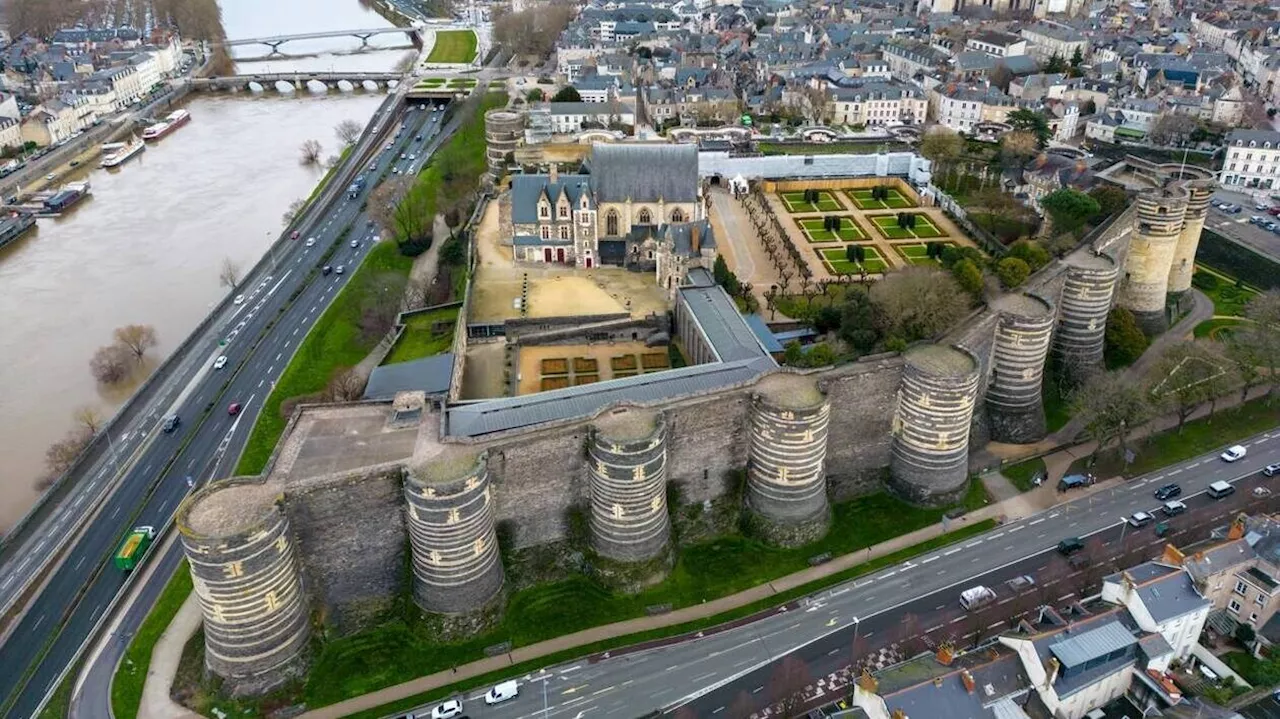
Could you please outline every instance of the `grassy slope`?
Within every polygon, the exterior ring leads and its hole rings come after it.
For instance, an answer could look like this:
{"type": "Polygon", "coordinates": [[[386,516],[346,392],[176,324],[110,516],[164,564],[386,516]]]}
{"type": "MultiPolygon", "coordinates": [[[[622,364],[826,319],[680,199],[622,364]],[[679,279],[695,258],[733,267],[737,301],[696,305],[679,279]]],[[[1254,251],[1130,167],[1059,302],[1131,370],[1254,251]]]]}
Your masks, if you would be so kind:
{"type": "Polygon", "coordinates": [[[432,327],[434,323],[447,321],[455,324],[460,308],[449,308],[413,316],[407,319],[404,332],[385,360],[383,364],[393,364],[436,355],[449,350],[452,345],[454,333],[452,329],[443,333],[432,333],[432,327]]]}
{"type": "Polygon", "coordinates": [[[470,30],[437,31],[435,42],[426,62],[433,63],[470,63],[476,56],[477,39],[475,33],[470,30]]]}
{"type": "Polygon", "coordinates": [[[288,398],[320,392],[339,368],[351,367],[361,361],[376,344],[361,337],[359,322],[361,311],[361,289],[366,278],[384,272],[407,274],[412,265],[412,258],[402,256],[394,242],[382,242],[375,246],[352,276],[347,286],[341,291],[304,339],[268,398],[248,440],[236,470],[236,474],[257,474],[263,470],[288,421],[280,412],[281,404],[288,398]]]}
{"type": "Polygon", "coordinates": [[[185,560],[180,564],[132,640],[117,670],[111,686],[112,713],[119,718],[136,717],[141,701],[143,688],[155,644],[167,628],[192,590],[192,580],[185,560]]]}

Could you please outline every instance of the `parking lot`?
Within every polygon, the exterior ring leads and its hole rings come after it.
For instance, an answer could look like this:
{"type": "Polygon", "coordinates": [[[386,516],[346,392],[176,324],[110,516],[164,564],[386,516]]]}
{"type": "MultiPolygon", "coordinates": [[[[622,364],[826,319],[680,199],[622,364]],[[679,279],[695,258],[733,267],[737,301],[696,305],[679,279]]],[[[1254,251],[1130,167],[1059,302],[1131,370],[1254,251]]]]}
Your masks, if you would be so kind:
{"type": "MultiPolygon", "coordinates": [[[[1256,209],[1257,200],[1248,196],[1220,191],[1213,196],[1213,202],[1227,202],[1241,206],[1240,213],[1227,213],[1216,207],[1211,206],[1206,221],[1206,227],[1234,239],[1256,251],[1280,261],[1280,235],[1250,223],[1251,216],[1264,216],[1270,222],[1275,222],[1280,226],[1280,218],[1256,209]]],[[[1274,204],[1264,200],[1261,204],[1274,204]]]]}

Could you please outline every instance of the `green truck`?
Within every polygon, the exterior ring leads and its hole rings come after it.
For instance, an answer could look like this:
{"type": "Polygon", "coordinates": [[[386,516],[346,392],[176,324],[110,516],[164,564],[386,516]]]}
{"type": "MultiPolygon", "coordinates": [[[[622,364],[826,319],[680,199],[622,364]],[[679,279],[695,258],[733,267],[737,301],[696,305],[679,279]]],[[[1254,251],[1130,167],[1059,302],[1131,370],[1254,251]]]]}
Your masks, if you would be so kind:
{"type": "Polygon", "coordinates": [[[137,526],[124,539],[114,557],[114,563],[118,569],[127,572],[135,568],[144,556],[155,536],[155,529],[150,526],[137,526]]]}

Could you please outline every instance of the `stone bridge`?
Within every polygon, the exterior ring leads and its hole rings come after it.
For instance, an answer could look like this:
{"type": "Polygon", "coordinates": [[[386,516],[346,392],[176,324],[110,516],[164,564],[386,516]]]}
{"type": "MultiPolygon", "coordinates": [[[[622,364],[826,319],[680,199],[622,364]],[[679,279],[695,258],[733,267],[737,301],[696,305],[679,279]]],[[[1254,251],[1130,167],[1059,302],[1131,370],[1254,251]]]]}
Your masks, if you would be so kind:
{"type": "Polygon", "coordinates": [[[251,89],[256,90],[274,88],[279,81],[287,83],[296,89],[302,89],[308,82],[319,82],[328,87],[345,81],[354,87],[361,86],[372,90],[403,78],[403,74],[391,72],[318,72],[296,73],[263,73],[248,75],[238,75],[188,79],[186,84],[195,90],[234,90],[251,89]],[[260,87],[254,88],[254,83],[260,87]]]}

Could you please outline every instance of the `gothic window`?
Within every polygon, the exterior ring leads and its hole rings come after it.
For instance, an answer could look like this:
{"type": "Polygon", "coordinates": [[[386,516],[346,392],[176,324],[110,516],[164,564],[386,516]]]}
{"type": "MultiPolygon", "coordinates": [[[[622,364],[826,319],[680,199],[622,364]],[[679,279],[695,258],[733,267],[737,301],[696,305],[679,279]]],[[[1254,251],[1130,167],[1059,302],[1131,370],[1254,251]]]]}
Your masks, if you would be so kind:
{"type": "Polygon", "coordinates": [[[610,210],[606,217],[606,223],[605,234],[611,236],[615,236],[619,234],[619,214],[614,210],[610,210]]]}
{"type": "Polygon", "coordinates": [[[652,224],[652,219],[650,211],[647,209],[641,209],[638,215],[637,224],[646,225],[652,224]]]}
{"type": "Polygon", "coordinates": [[[679,223],[684,222],[685,219],[682,210],[679,208],[674,208],[671,213],[670,219],[672,223],[679,223]]]}
{"type": "Polygon", "coordinates": [[[546,205],[539,205],[539,217],[545,219],[550,217],[549,209],[546,205]]]}
{"type": "Polygon", "coordinates": [[[540,233],[541,239],[545,240],[550,239],[550,231],[549,227],[544,225],[540,229],[540,233]]]}
{"type": "Polygon", "coordinates": [[[566,240],[570,239],[569,234],[569,227],[566,225],[561,225],[559,228],[559,238],[562,240],[566,240]]]}
{"type": "Polygon", "coordinates": [[[561,204],[558,208],[558,215],[560,219],[565,219],[569,217],[569,209],[567,205],[561,204]]]}

